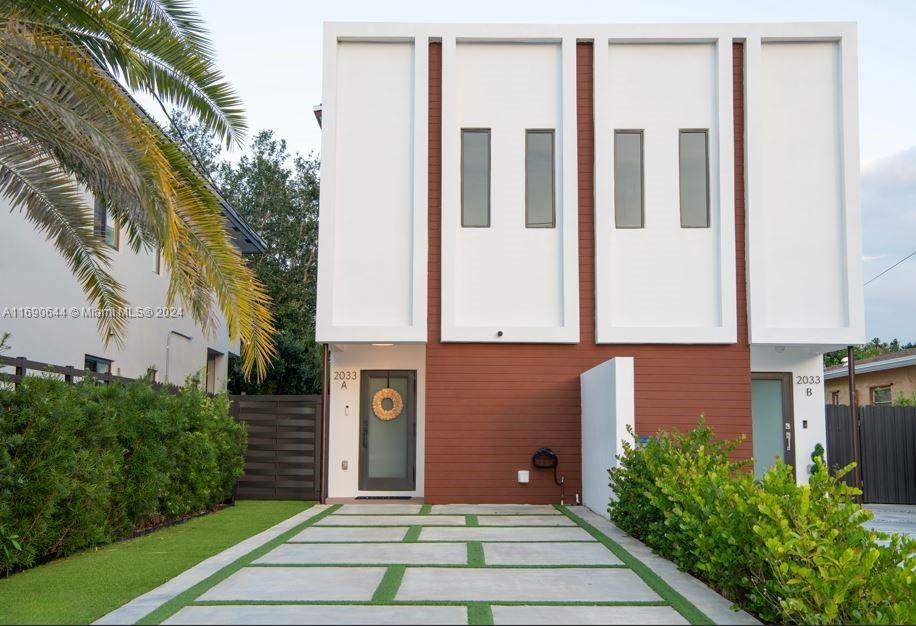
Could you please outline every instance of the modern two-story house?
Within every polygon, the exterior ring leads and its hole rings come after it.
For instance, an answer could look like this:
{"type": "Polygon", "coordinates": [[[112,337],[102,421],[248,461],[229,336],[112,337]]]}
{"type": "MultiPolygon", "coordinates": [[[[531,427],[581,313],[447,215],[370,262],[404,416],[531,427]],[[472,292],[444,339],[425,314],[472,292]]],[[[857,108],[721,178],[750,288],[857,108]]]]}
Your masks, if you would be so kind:
{"type": "Polygon", "coordinates": [[[755,458],[758,473],[783,457],[804,482],[815,444],[825,444],[822,352],[864,340],[858,172],[856,29],[854,24],[526,25],[332,23],[325,25],[317,340],[328,345],[326,497],[331,501],[359,497],[413,497],[429,502],[558,502],[559,493],[552,471],[531,467],[534,450],[547,446],[556,453],[568,503],[578,497],[584,481],[605,482],[614,447],[596,469],[584,466],[582,374],[614,358],[627,366],[615,386],[615,401],[631,411],[637,437],[694,425],[701,414],[721,437],[747,436],[737,454],[755,458]]]}

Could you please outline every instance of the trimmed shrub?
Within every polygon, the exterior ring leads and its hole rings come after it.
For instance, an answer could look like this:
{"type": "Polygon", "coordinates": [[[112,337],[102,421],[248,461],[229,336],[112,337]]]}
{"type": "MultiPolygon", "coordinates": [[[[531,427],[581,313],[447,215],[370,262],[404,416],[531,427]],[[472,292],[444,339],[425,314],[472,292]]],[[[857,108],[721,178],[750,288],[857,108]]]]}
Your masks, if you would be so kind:
{"type": "Polygon", "coordinates": [[[791,467],[778,462],[759,482],[747,470],[750,462],[731,462],[728,456],[741,441],[718,441],[703,421],[689,433],[663,432],[637,449],[625,443],[618,467],[609,471],[615,497],[608,506],[613,522],[709,585],[766,623],[834,624],[839,623],[916,623],[916,541],[867,530],[862,524],[873,516],[852,499],[859,492],[841,480],[852,465],[831,476],[821,455],[814,458],[815,468],[807,485],[797,486],[791,467]]]}
{"type": "Polygon", "coordinates": [[[145,382],[100,384],[87,380],[73,386],[49,377],[28,377],[14,390],[0,388],[0,570],[32,566],[35,562],[126,536],[134,531],[207,509],[230,498],[235,480],[244,472],[245,428],[229,416],[227,396],[209,397],[193,384],[172,395],[145,382]]]}

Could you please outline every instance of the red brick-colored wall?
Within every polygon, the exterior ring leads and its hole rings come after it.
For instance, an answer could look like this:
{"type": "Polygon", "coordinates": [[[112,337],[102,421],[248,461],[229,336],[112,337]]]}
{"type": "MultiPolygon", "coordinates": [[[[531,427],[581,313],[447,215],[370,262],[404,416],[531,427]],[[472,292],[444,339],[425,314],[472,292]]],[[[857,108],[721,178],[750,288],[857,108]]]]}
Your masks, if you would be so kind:
{"type": "Polygon", "coordinates": [[[580,343],[575,345],[441,343],[440,336],[441,135],[441,45],[431,43],[429,73],[429,268],[426,412],[425,501],[431,503],[470,502],[558,503],[559,491],[550,472],[529,467],[534,449],[544,446],[554,448],[560,459],[560,472],[566,476],[567,502],[581,491],[579,374],[615,356],[635,356],[636,431],[642,435],[673,426],[690,427],[702,413],[721,436],[749,435],[737,454],[744,459],[751,455],[750,353],[747,342],[744,249],[743,112],[743,63],[740,44],[735,44],[735,137],[737,290],[739,341],[732,345],[594,345],[594,239],[592,43],[577,44],[579,231],[580,343]],[[531,469],[531,484],[517,484],[516,470],[531,469]]]}

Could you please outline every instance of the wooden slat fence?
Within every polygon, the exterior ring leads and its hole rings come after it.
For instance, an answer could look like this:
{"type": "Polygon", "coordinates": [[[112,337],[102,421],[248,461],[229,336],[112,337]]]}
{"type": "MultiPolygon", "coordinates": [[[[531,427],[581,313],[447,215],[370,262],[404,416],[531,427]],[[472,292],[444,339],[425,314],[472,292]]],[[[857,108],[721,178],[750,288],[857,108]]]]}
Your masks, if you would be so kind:
{"type": "MultiPolygon", "coordinates": [[[[115,381],[130,382],[137,379],[115,375],[111,373],[98,373],[72,366],[65,366],[33,361],[25,357],[8,357],[0,355],[0,368],[6,367],[12,368],[12,372],[0,371],[0,381],[16,385],[31,371],[37,374],[53,374],[59,376],[66,382],[71,384],[82,378],[92,378],[102,382],[111,382],[115,381]]],[[[181,388],[175,385],[155,382],[150,384],[155,388],[161,388],[171,392],[176,392],[181,388]]]]}
{"type": "MultiPolygon", "coordinates": [[[[861,470],[863,485],[863,499],[865,503],[898,504],[916,504],[916,407],[880,405],[862,405],[857,410],[861,460],[861,470]]],[[[844,466],[852,461],[849,410],[847,405],[826,405],[827,427],[827,446],[828,462],[831,467],[844,466]]]]}
{"type": "Polygon", "coordinates": [[[316,395],[231,395],[233,416],[247,425],[248,444],[245,475],[239,480],[236,497],[242,499],[319,499],[320,481],[321,397],[316,395]]]}

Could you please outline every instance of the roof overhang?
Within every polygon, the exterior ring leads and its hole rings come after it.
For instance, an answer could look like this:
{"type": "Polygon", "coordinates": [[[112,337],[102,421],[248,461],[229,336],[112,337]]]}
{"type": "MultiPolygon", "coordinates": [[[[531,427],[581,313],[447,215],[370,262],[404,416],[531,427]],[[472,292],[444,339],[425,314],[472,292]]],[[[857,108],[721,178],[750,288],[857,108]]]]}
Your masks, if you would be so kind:
{"type": "MultiPolygon", "coordinates": [[[[909,355],[904,357],[883,359],[878,361],[868,362],[859,362],[855,364],[855,371],[856,375],[871,372],[883,371],[905,367],[916,366],[916,355],[909,355]]],[[[826,370],[823,377],[827,380],[848,377],[848,366],[843,366],[838,368],[826,370]]]]}

